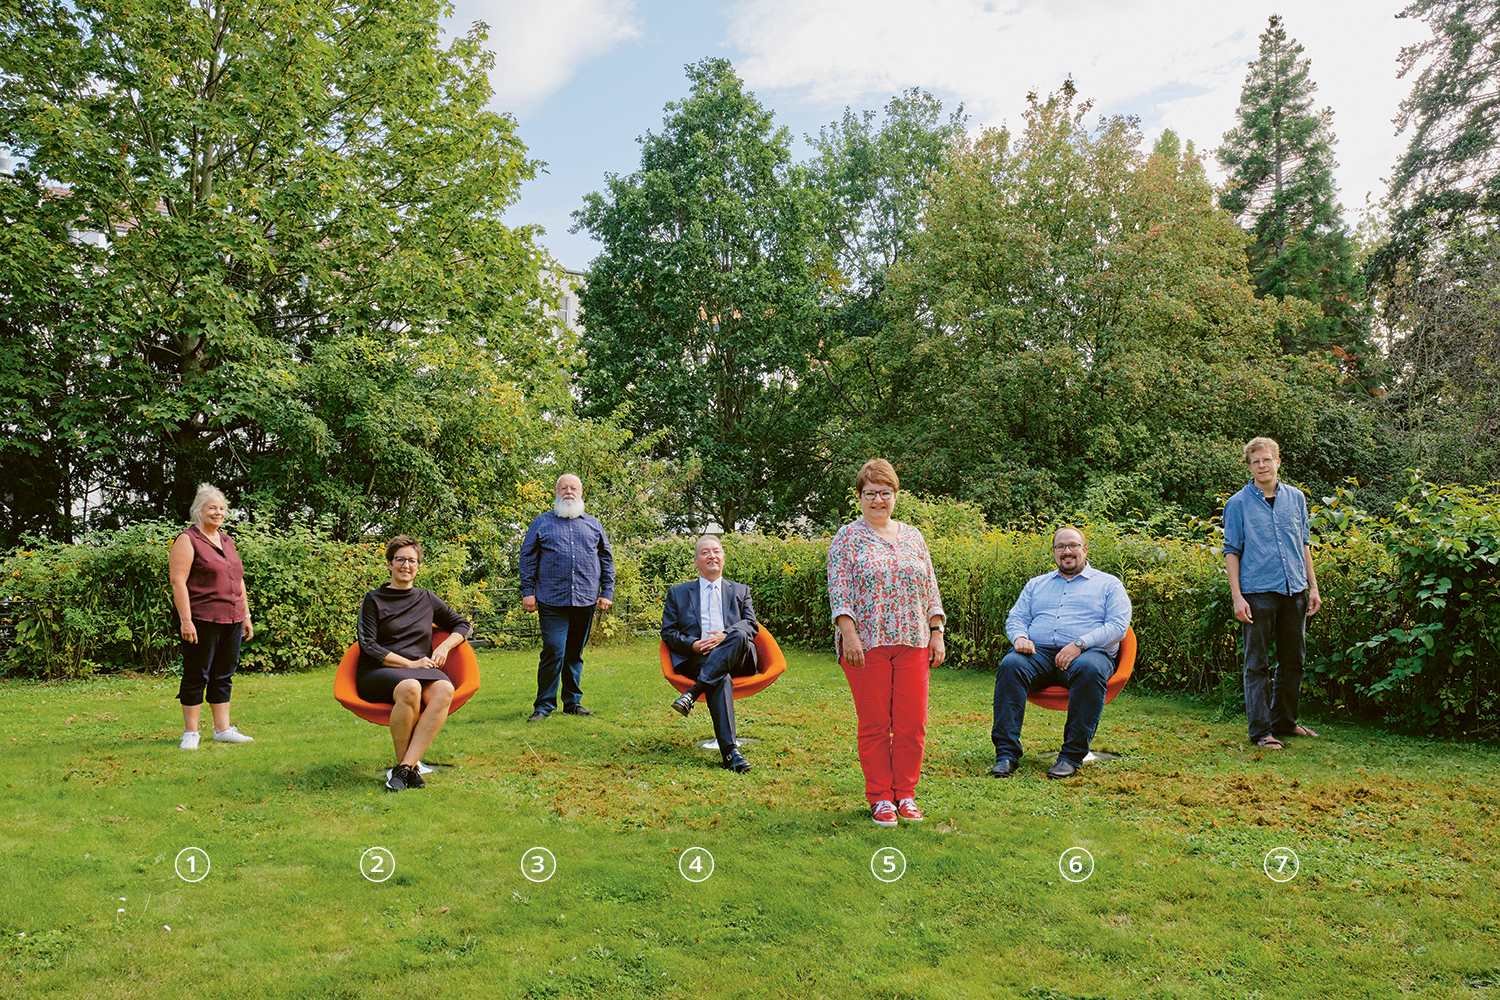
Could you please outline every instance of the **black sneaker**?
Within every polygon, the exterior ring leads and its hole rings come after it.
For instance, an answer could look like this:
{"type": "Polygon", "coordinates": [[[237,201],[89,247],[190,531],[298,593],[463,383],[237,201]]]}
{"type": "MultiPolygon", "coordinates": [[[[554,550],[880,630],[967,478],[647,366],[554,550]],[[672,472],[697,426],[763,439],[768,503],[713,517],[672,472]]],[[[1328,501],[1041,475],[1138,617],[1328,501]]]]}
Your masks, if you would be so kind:
{"type": "Polygon", "coordinates": [[[402,764],[397,764],[388,774],[386,785],[387,789],[394,792],[409,789],[419,789],[425,787],[425,782],[416,767],[402,764]]]}

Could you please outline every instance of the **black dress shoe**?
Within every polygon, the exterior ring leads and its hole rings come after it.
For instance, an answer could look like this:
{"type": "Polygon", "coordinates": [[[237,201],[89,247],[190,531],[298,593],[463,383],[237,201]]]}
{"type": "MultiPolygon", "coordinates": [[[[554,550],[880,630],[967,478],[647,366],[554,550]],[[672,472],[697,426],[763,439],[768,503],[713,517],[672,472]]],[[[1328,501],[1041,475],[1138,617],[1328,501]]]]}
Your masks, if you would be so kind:
{"type": "Polygon", "coordinates": [[[999,758],[990,771],[991,775],[998,778],[1006,778],[1012,776],[1018,768],[1018,761],[1008,758],[999,758]]]}
{"type": "Polygon", "coordinates": [[[547,719],[551,713],[545,711],[537,710],[526,720],[531,723],[538,722],[547,719]]]}
{"type": "Polygon", "coordinates": [[[1075,774],[1079,770],[1078,766],[1060,757],[1057,761],[1046,773],[1047,778],[1052,779],[1062,779],[1070,777],[1075,774]]]}
{"type": "Polygon", "coordinates": [[[676,711],[684,717],[688,717],[695,701],[694,696],[690,693],[684,693],[671,704],[671,708],[676,711]]]}
{"type": "Polygon", "coordinates": [[[750,770],[752,765],[736,750],[724,755],[722,766],[737,773],[744,773],[750,770]]]}
{"type": "Polygon", "coordinates": [[[579,706],[573,707],[564,707],[565,714],[584,716],[592,716],[596,714],[593,711],[579,706]]]}

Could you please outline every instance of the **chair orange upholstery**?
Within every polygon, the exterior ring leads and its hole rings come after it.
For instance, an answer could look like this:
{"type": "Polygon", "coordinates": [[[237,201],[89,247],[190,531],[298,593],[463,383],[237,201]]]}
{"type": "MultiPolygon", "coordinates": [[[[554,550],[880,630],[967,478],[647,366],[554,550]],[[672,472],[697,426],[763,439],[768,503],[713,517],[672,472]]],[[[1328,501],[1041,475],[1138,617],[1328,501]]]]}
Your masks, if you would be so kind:
{"type": "MultiPolygon", "coordinates": [[[[337,667],[334,686],[334,696],[340,704],[366,721],[385,726],[390,724],[391,703],[370,703],[359,698],[356,686],[356,668],[359,656],[359,645],[355,643],[349,647],[337,667]]],[[[451,649],[443,669],[453,683],[455,691],[449,710],[450,714],[456,711],[476,693],[480,685],[480,675],[474,650],[471,644],[466,641],[451,649]]],[[[449,637],[450,633],[435,628],[432,643],[434,649],[449,637]]]]}
{"type": "MultiPolygon", "coordinates": [[[[754,642],[757,650],[757,673],[740,677],[732,677],[733,699],[740,699],[756,694],[774,682],[786,669],[786,661],[775,639],[763,626],[759,626],[754,642]]],[[[681,693],[685,693],[693,684],[693,680],[674,671],[669,648],[664,641],[660,644],[660,657],[663,673],[667,681],[681,693]]],[[[705,694],[700,693],[696,701],[705,701],[705,694]]]]}
{"type": "MultiPolygon", "coordinates": [[[[1105,704],[1111,702],[1124,687],[1132,673],[1136,655],[1137,641],[1133,628],[1129,628],[1121,643],[1117,668],[1107,683],[1105,704]]],[[[1066,711],[1068,707],[1069,688],[1059,685],[1051,685],[1029,693],[1026,700],[1043,708],[1066,711]]]]}

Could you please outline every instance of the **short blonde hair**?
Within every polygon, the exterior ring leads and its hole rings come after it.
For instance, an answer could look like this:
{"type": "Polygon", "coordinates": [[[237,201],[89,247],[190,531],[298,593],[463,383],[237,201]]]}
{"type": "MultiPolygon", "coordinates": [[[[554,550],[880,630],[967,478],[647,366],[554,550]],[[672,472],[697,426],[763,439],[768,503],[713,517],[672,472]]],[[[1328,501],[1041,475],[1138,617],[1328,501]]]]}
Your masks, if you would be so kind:
{"type": "Polygon", "coordinates": [[[1279,459],[1279,445],[1273,438],[1260,436],[1251,439],[1244,447],[1243,452],[1244,459],[1248,463],[1255,452],[1264,450],[1269,451],[1273,459],[1279,459]]]}
{"type": "Polygon", "coordinates": [[[1055,546],[1058,536],[1062,531],[1067,530],[1075,532],[1080,536],[1081,543],[1086,547],[1087,541],[1085,533],[1079,528],[1073,525],[1063,525],[1055,530],[1051,540],[1055,546]]]}
{"type": "Polygon", "coordinates": [[[890,486],[894,492],[899,490],[899,480],[891,463],[882,458],[874,458],[864,463],[859,472],[856,481],[856,491],[863,491],[868,484],[873,483],[890,486]]]}
{"type": "Polygon", "coordinates": [[[218,499],[228,507],[227,498],[220,490],[210,484],[204,483],[199,486],[190,506],[190,517],[193,523],[201,527],[202,523],[202,512],[211,500],[218,499]]]}

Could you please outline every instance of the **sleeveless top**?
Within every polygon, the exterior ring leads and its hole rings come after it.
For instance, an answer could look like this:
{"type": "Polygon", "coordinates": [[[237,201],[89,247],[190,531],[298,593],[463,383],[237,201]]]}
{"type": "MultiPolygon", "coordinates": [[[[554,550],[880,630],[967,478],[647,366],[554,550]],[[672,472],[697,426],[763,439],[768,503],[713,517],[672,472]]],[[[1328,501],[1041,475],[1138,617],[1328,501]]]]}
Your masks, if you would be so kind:
{"type": "Polygon", "coordinates": [[[219,534],[222,550],[211,542],[196,524],[183,533],[190,541],[195,552],[186,584],[192,618],[206,622],[230,624],[244,620],[246,606],[243,565],[228,534],[221,529],[219,534]]]}

